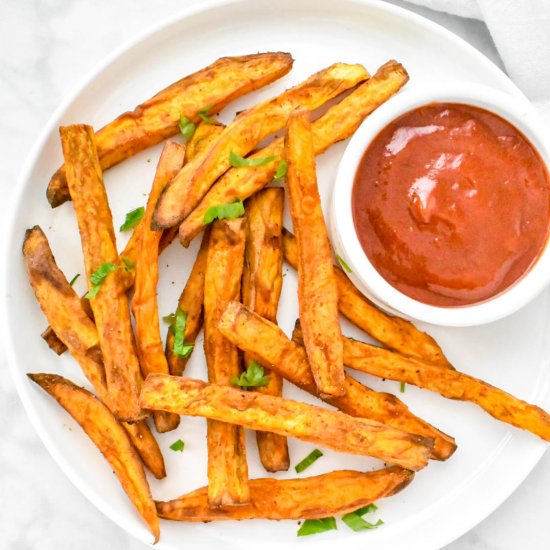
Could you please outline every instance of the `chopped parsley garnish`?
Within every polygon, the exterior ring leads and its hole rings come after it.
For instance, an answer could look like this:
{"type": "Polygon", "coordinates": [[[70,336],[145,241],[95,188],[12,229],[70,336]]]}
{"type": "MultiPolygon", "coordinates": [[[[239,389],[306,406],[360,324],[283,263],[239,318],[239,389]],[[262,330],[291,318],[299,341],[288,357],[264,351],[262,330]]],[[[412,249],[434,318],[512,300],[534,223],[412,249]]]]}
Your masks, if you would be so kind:
{"type": "Polygon", "coordinates": [[[234,152],[231,152],[229,156],[231,166],[236,167],[259,167],[264,166],[275,160],[276,160],[277,156],[271,156],[260,158],[245,158],[241,156],[234,152]]]}
{"type": "Polygon", "coordinates": [[[297,533],[297,536],[306,536],[320,533],[332,530],[337,530],[336,521],[334,517],[327,517],[327,518],[308,520],[304,521],[297,533]]]}
{"type": "Polygon", "coordinates": [[[123,232],[127,231],[136,227],[145,214],[145,207],[139,207],[133,210],[132,210],[126,214],[125,221],[120,227],[120,231],[123,232]]]}
{"type": "Polygon", "coordinates": [[[324,455],[320,450],[316,449],[311,452],[311,453],[295,466],[295,470],[297,473],[301,473],[314,463],[318,459],[324,455]]]}
{"type": "Polygon", "coordinates": [[[213,125],[217,124],[217,121],[211,118],[208,114],[212,107],[212,105],[208,105],[208,106],[198,111],[198,115],[204,123],[213,125]]]}
{"type": "Polygon", "coordinates": [[[352,271],[348,264],[344,261],[342,257],[337,254],[336,257],[336,258],[341,266],[346,272],[351,273],[352,273],[352,271]]]}
{"type": "Polygon", "coordinates": [[[206,225],[211,223],[217,219],[235,219],[243,216],[245,212],[243,201],[238,199],[232,203],[216,205],[211,207],[206,211],[202,222],[206,225]]]}
{"type": "Polygon", "coordinates": [[[183,452],[185,444],[184,443],[181,439],[179,439],[176,441],[171,445],[170,444],[170,449],[176,452],[183,452]]]}
{"type": "Polygon", "coordinates": [[[368,513],[374,512],[379,508],[374,504],[370,504],[353,512],[346,514],[341,518],[343,522],[354,531],[358,531],[374,529],[383,524],[383,521],[379,519],[376,523],[372,523],[365,520],[362,516],[368,513]]]}
{"type": "Polygon", "coordinates": [[[405,393],[405,389],[406,387],[405,382],[401,382],[400,385],[400,391],[401,393],[405,393]]]}
{"type": "Polygon", "coordinates": [[[186,116],[181,116],[178,124],[180,131],[184,138],[186,143],[192,138],[196,129],[196,125],[190,120],[186,116]]]}
{"type": "Polygon", "coordinates": [[[118,266],[113,263],[109,262],[101,265],[91,274],[90,278],[90,282],[92,287],[85,296],[87,299],[91,299],[95,297],[98,293],[106,277],[118,269],[118,266]]]}
{"type": "Polygon", "coordinates": [[[267,386],[269,382],[269,376],[265,375],[263,368],[259,363],[252,359],[246,371],[242,373],[239,377],[234,376],[230,382],[235,386],[239,386],[245,389],[252,387],[258,387],[267,386]]]}
{"type": "Polygon", "coordinates": [[[80,276],[80,273],[77,273],[71,280],[69,283],[70,286],[72,287],[76,281],[80,276]]]}
{"type": "Polygon", "coordinates": [[[172,351],[174,354],[186,359],[192,352],[194,348],[194,344],[185,344],[184,340],[187,320],[187,313],[179,308],[178,307],[177,312],[164,317],[163,320],[169,324],[174,336],[172,351]]]}
{"type": "Polygon", "coordinates": [[[277,181],[281,179],[286,176],[288,168],[288,164],[285,160],[281,160],[278,165],[275,173],[273,181],[277,181]]]}

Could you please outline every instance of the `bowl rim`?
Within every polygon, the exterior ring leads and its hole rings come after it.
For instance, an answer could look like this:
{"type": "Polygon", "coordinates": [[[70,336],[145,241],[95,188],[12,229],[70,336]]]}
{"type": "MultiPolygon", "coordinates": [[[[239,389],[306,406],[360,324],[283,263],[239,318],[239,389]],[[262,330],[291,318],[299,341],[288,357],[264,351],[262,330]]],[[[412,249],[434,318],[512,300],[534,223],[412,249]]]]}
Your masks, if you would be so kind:
{"type": "Polygon", "coordinates": [[[487,86],[459,81],[447,84],[427,83],[421,89],[405,89],[372,113],[361,125],[349,142],[338,167],[330,205],[330,230],[336,252],[351,269],[345,273],[359,289],[377,305],[392,314],[398,314],[412,320],[421,321],[436,325],[462,327],[482,325],[505,317],[515,312],[536,297],[550,282],[550,230],[545,244],[538,258],[526,273],[499,294],[482,302],[454,307],[440,307],[421,302],[404,294],[391,285],[376,269],[368,258],[361,245],[355,229],[352,212],[352,191],[357,168],[365,151],[370,143],[386,125],[398,117],[418,107],[436,102],[467,104],[484,109],[499,116],[513,125],[526,137],[538,153],[550,174],[550,149],[548,145],[548,134],[540,122],[536,111],[529,101],[487,86]]]}

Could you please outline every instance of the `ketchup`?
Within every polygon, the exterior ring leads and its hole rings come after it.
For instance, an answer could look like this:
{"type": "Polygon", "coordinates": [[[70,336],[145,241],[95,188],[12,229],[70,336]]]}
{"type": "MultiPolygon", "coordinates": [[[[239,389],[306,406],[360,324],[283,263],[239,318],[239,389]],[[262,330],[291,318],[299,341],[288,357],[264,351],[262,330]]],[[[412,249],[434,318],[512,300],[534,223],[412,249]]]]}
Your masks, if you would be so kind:
{"type": "Polygon", "coordinates": [[[459,306],[483,301],[497,295],[524,275],[537,260],[547,240],[550,214],[550,179],[543,161],[528,140],[512,125],[495,114],[473,106],[448,103],[434,103],[413,110],[396,119],[383,129],[366,150],[356,173],[352,197],[352,206],[355,228],[364,251],[378,272],[399,291],[421,302],[438,306],[459,306]]]}

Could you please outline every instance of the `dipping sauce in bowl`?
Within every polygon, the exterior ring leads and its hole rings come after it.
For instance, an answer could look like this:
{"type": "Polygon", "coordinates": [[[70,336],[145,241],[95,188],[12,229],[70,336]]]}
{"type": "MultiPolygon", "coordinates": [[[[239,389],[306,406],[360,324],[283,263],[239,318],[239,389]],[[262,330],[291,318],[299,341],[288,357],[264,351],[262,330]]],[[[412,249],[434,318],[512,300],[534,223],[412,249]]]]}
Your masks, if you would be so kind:
{"type": "Polygon", "coordinates": [[[358,238],[369,260],[386,281],[407,296],[430,305],[449,307],[478,303],[498,295],[527,273],[537,260],[547,242],[550,214],[550,179],[544,163],[527,138],[511,124],[495,114],[480,108],[456,103],[434,103],[408,111],[386,126],[368,146],[357,169],[352,194],[353,220],[358,238]]]}

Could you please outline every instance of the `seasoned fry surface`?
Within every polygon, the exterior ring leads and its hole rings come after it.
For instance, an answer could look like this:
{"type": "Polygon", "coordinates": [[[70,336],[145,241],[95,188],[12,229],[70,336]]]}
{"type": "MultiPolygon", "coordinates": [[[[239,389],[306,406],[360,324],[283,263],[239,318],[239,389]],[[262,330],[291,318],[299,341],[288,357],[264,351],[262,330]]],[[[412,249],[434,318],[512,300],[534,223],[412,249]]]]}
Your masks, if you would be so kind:
{"type": "Polygon", "coordinates": [[[281,480],[267,478],[250,480],[251,503],[247,505],[222,509],[212,509],[208,507],[207,496],[207,488],[201,488],[168,502],[156,502],[157,510],[160,517],[180,521],[208,521],[254,519],[316,519],[348,513],[380,499],[394,495],[404,489],[413,480],[414,472],[395,466],[367,473],[341,470],[309,478],[281,480]]]}
{"type": "MultiPolygon", "coordinates": [[[[284,192],[282,188],[270,188],[261,191],[249,199],[246,204],[247,216],[245,262],[242,286],[242,303],[261,316],[275,323],[282,284],[282,225],[284,202],[284,192]]],[[[271,472],[288,470],[290,462],[286,438],[269,432],[257,432],[256,435],[260,459],[265,469],[271,472]]],[[[264,368],[264,373],[270,378],[267,386],[255,388],[258,392],[281,396],[283,388],[283,379],[276,373],[264,368]]],[[[249,365],[252,358],[245,355],[245,365],[249,365]]]]}
{"type": "Polygon", "coordinates": [[[298,248],[298,296],[300,316],[303,326],[305,347],[314,378],[321,394],[336,396],[344,394],[344,376],[340,328],[338,316],[338,297],[332,259],[332,255],[318,191],[313,144],[309,115],[306,111],[300,110],[292,113],[288,120],[285,138],[285,154],[288,164],[288,171],[286,180],[292,220],[296,231],[298,248]]]}
{"type": "Polygon", "coordinates": [[[57,400],[60,405],[70,414],[86,433],[108,461],[119,479],[124,490],[148,526],[157,542],[160,534],[159,521],[142,464],[129,440],[126,432],[109,410],[87,390],[78,387],[63,377],[51,374],[28,374],[29,378],[57,400]]]}
{"type": "MultiPolygon", "coordinates": [[[[167,142],[161,155],[147,204],[140,233],[137,262],[135,268],[135,276],[134,293],[132,301],[132,309],[136,323],[136,344],[142,372],[144,376],[155,372],[168,374],[169,369],[160,332],[157,297],[159,243],[162,235],[162,231],[155,231],[150,228],[152,213],[160,192],[170,179],[178,172],[184,162],[185,147],[173,142],[167,142]]],[[[157,431],[161,433],[173,430],[179,425],[179,416],[156,412],[153,416],[157,431]]]]}
{"type": "MultiPolygon", "coordinates": [[[[182,115],[195,122],[199,122],[198,111],[209,106],[213,114],[235,99],[273,82],[290,71],[293,61],[290,54],[279,52],[220,58],[209,66],[171,85],[140,105],[134,111],[123,114],[98,131],[98,152],[102,169],[106,169],[165,139],[178,133],[178,123],[182,115]]],[[[70,199],[66,181],[65,167],[61,167],[53,176],[48,186],[47,197],[51,205],[55,207],[70,199]]]]}
{"type": "MultiPolygon", "coordinates": [[[[95,144],[95,137],[91,127],[82,124],[60,128],[68,184],[73,201],[83,248],[88,283],[91,289],[90,276],[104,263],[118,264],[118,260],[111,214],[106,195],[95,144]]],[[[137,400],[141,378],[131,325],[129,307],[121,271],[119,269],[104,278],[100,291],[91,301],[105,367],[107,386],[114,413],[122,420],[135,420],[143,416],[137,400]]]]}
{"type": "Polygon", "coordinates": [[[353,340],[344,337],[344,361],[347,366],[376,376],[404,382],[437,392],[448,398],[475,403],[497,419],[517,427],[531,432],[550,442],[550,415],[539,407],[527,403],[487,383],[452,369],[442,369],[435,365],[404,357],[392,352],[353,340]]]}
{"type": "Polygon", "coordinates": [[[156,374],[148,377],[144,383],[141,395],[142,406],[154,410],[165,410],[191,416],[201,416],[211,419],[228,422],[256,430],[270,431],[289,437],[294,437],[343,452],[371,456],[416,471],[426,466],[433,444],[433,440],[404,432],[371,420],[355,417],[299,402],[253,392],[249,392],[192,379],[156,374]]]}
{"type": "Polygon", "coordinates": [[[237,116],[235,120],[225,128],[199,167],[184,167],[165,190],[161,196],[154,215],[154,226],[161,228],[165,228],[177,225],[191,212],[213,184],[230,166],[230,153],[245,156],[251,151],[265,138],[283,127],[290,112],[298,106],[313,110],[360,82],[368,78],[368,72],[360,65],[350,65],[338,63],[312,76],[306,81],[276,97],[253,106],[237,116]]]}
{"type": "MultiPolygon", "coordinates": [[[[366,116],[397,92],[408,81],[408,76],[403,66],[393,60],[383,66],[369,79],[341,101],[332,107],[312,124],[314,146],[316,155],[321,154],[332,145],[351,136],[366,116]]],[[[245,167],[231,169],[219,179],[196,207],[182,223],[179,230],[181,243],[185,246],[203,229],[204,213],[213,205],[230,203],[236,199],[246,199],[273,180],[278,164],[276,160],[252,170],[245,167]]],[[[251,158],[265,158],[271,156],[279,157],[284,155],[283,138],[278,138],[261,150],[251,155],[251,158]]]]}
{"type": "Polygon", "coordinates": [[[79,364],[87,378],[96,390],[101,399],[108,401],[108,395],[105,371],[101,362],[97,360],[97,355],[102,355],[99,351],[99,341],[95,325],[86,314],[83,309],[80,300],[57,265],[54,258],[47,239],[40,227],[36,226],[26,232],[23,248],[23,252],[29,280],[39,303],[48,321],[58,335],[62,344],[66,346],[79,364]]]}
{"type": "MultiPolygon", "coordinates": [[[[229,220],[219,220],[213,223],[207,250],[204,284],[204,345],[208,371],[208,379],[217,384],[229,385],[232,378],[240,373],[239,355],[236,347],[219,332],[217,325],[221,314],[227,302],[240,298],[241,279],[243,269],[245,242],[245,218],[229,220]]],[[[207,426],[209,501],[211,506],[216,507],[247,503],[250,498],[248,486],[248,471],[243,427],[226,423],[221,419],[208,419],[207,426]]]]}
{"type": "MultiPolygon", "coordinates": [[[[304,349],[287,338],[280,328],[255,314],[239,303],[233,302],[227,306],[218,326],[221,332],[237,346],[259,362],[268,366],[287,380],[313,395],[319,395],[304,349]]],[[[456,446],[453,438],[445,434],[411,413],[403,402],[391,394],[373,391],[350,376],[346,374],[344,385],[346,393],[339,397],[323,397],[323,400],[350,415],[372,419],[404,431],[435,439],[431,458],[438,460],[446,460],[455,452],[456,446]]]]}

